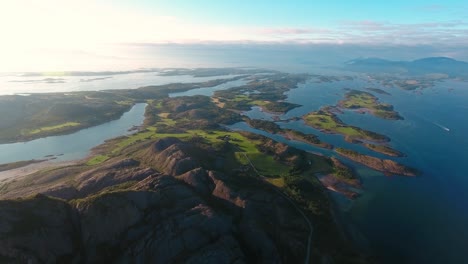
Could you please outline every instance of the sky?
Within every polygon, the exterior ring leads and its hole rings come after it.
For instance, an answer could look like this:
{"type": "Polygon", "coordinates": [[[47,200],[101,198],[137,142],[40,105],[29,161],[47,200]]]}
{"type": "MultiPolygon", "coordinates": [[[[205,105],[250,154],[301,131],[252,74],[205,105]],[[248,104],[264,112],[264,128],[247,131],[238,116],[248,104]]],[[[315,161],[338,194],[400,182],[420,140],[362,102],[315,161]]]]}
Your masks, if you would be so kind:
{"type": "Polygon", "coordinates": [[[452,0],[439,1],[401,0],[384,1],[354,0],[341,1],[333,0],[323,1],[303,0],[236,0],[95,0],[1,0],[0,5],[0,32],[3,36],[0,45],[0,70],[28,65],[34,68],[41,67],[53,68],[55,65],[47,65],[47,60],[52,61],[52,57],[65,61],[71,61],[78,54],[82,60],[91,60],[97,53],[102,59],[128,55],[120,53],[122,45],[135,45],[161,43],[191,44],[196,43],[227,43],[250,44],[254,43],[283,44],[308,44],[410,46],[426,45],[441,46],[468,46],[468,1],[452,0]]]}

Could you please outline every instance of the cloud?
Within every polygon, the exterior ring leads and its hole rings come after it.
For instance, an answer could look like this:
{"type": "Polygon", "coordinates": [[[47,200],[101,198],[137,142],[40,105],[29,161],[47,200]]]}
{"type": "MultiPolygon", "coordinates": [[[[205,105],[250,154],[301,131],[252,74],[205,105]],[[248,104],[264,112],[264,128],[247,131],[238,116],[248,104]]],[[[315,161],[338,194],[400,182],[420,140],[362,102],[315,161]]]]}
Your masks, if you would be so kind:
{"type": "Polygon", "coordinates": [[[294,35],[313,34],[320,34],[329,33],[330,31],[329,29],[319,28],[296,28],[286,27],[284,28],[264,28],[257,31],[261,34],[270,35],[294,35]]]}
{"type": "Polygon", "coordinates": [[[424,44],[441,45],[451,44],[458,45],[464,45],[468,44],[468,23],[461,21],[450,21],[438,22],[405,24],[376,21],[369,21],[351,21],[341,22],[334,32],[335,36],[340,36],[346,43],[368,43],[381,44],[385,43],[411,45],[420,45],[424,44]]]}

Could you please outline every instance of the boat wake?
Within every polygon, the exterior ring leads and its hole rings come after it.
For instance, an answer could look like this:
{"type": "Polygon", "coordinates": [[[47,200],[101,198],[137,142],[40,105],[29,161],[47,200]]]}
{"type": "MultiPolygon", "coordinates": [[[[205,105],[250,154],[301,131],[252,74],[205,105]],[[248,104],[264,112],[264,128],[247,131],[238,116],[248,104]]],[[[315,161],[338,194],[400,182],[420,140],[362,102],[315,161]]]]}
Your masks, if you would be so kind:
{"type": "Polygon", "coordinates": [[[448,132],[450,132],[450,129],[435,122],[433,122],[433,124],[448,132]]]}

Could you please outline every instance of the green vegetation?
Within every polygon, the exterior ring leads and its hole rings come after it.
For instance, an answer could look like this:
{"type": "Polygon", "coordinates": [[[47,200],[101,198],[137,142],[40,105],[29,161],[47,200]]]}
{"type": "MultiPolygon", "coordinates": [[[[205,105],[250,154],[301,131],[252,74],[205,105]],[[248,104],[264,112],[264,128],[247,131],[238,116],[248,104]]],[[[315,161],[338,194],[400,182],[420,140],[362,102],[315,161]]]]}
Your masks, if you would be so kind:
{"type": "Polygon", "coordinates": [[[300,74],[279,74],[269,75],[267,79],[265,76],[252,76],[252,81],[245,85],[215,92],[214,98],[224,105],[225,108],[241,111],[249,110],[253,106],[259,106],[263,108],[267,111],[279,113],[284,113],[301,105],[299,105],[281,101],[286,99],[285,91],[286,92],[296,87],[300,83],[305,82],[309,77],[308,75],[300,74]]]}
{"type": "Polygon", "coordinates": [[[303,142],[320,147],[330,149],[334,148],[333,147],[332,145],[321,141],[319,139],[316,135],[312,134],[306,134],[302,132],[290,129],[283,129],[283,130],[282,134],[287,138],[292,139],[290,140],[295,140],[303,142]]]}
{"type": "Polygon", "coordinates": [[[335,133],[340,134],[345,136],[348,141],[359,140],[371,141],[376,142],[385,142],[389,141],[388,137],[377,133],[361,129],[361,128],[344,124],[332,111],[330,107],[325,107],[318,111],[312,112],[304,116],[303,118],[306,124],[309,125],[326,133],[335,133]]]}
{"type": "Polygon", "coordinates": [[[384,104],[379,102],[377,97],[367,92],[360,91],[356,90],[350,90],[345,94],[345,99],[339,102],[337,106],[348,109],[357,109],[363,112],[363,114],[366,110],[370,113],[376,116],[381,118],[386,119],[396,120],[403,119],[397,112],[393,111],[393,106],[388,104],[384,104]]]}
{"type": "MultiPolygon", "coordinates": [[[[273,102],[269,101],[269,102],[263,105],[259,105],[261,106],[265,109],[270,112],[281,113],[285,113],[291,110],[300,106],[302,105],[300,105],[287,102],[273,102]]],[[[253,101],[255,102],[259,101],[257,100],[258,101],[253,101]]]]}
{"type": "Polygon", "coordinates": [[[372,150],[389,156],[396,157],[403,157],[404,155],[403,153],[394,149],[384,145],[378,145],[365,143],[364,146],[372,150]]]}
{"type": "Polygon", "coordinates": [[[246,123],[250,126],[254,128],[266,131],[273,134],[277,133],[281,131],[281,128],[275,123],[271,121],[256,119],[246,119],[246,123]]]}
{"type": "Polygon", "coordinates": [[[375,88],[366,88],[367,90],[380,94],[387,95],[391,95],[391,94],[381,89],[375,88]]]}
{"type": "Polygon", "coordinates": [[[228,79],[213,80],[201,83],[179,83],[156,86],[148,86],[135,89],[112,90],[63,93],[33,94],[28,96],[10,95],[0,96],[0,112],[10,114],[0,115],[0,143],[5,143],[29,140],[47,136],[70,133],[81,129],[100,124],[119,118],[123,113],[127,111],[137,102],[145,102],[157,99],[167,98],[169,93],[180,92],[202,87],[212,87],[230,81],[239,79],[246,76],[238,76],[228,79]]]}
{"type": "MultiPolygon", "coordinates": [[[[162,139],[170,137],[180,139],[180,149],[177,154],[186,155],[195,160],[199,166],[206,170],[213,170],[227,177],[223,181],[229,188],[243,190],[248,186],[254,194],[258,184],[268,189],[283,192],[294,201],[314,224],[314,244],[317,249],[339,259],[347,245],[341,238],[334,221],[327,193],[315,176],[319,173],[324,174],[334,173],[348,180],[350,171],[343,167],[339,167],[329,158],[304,152],[262,136],[243,132],[226,131],[220,124],[228,124],[242,120],[238,113],[220,107],[206,96],[151,99],[145,113],[146,118],[144,126],[136,133],[110,140],[94,150],[96,155],[83,164],[38,172],[18,181],[0,187],[0,194],[4,195],[47,190],[52,187],[63,186],[65,191],[72,189],[76,191],[82,182],[80,177],[87,179],[87,173],[96,179],[103,180],[97,184],[103,188],[88,194],[81,199],[70,200],[70,204],[76,205],[96,201],[104,196],[134,191],[141,182],[132,179],[124,182],[108,180],[113,174],[128,169],[128,174],[123,173],[118,177],[131,175],[139,169],[149,169],[151,173],[155,171],[170,174],[160,165],[166,161],[168,156],[159,156],[163,151],[156,151],[154,146],[162,139]],[[136,164],[122,170],[114,161],[132,159],[136,164]],[[336,253],[336,248],[340,248],[340,253],[336,253]]],[[[322,144],[316,136],[291,130],[283,130],[273,122],[261,120],[250,120],[253,125],[266,129],[273,130],[293,138],[316,144],[322,144]]],[[[313,253],[314,261],[318,262],[321,254],[313,253]]]]}
{"type": "Polygon", "coordinates": [[[75,127],[80,125],[80,123],[76,122],[68,122],[64,123],[52,126],[45,127],[41,127],[36,129],[26,130],[27,129],[21,130],[21,134],[27,136],[43,133],[47,132],[58,131],[62,131],[69,128],[70,127],[75,127]]]}
{"type": "Polygon", "coordinates": [[[92,166],[95,165],[100,164],[105,161],[109,159],[110,158],[106,155],[97,155],[95,156],[94,156],[86,162],[86,165],[92,166]]]}
{"type": "Polygon", "coordinates": [[[333,146],[327,143],[320,141],[316,135],[302,133],[302,132],[290,129],[283,129],[278,125],[274,122],[265,120],[254,119],[250,119],[246,118],[246,123],[252,127],[261,130],[274,134],[279,134],[291,140],[295,140],[304,142],[313,145],[320,147],[325,148],[331,149],[333,146]]]}

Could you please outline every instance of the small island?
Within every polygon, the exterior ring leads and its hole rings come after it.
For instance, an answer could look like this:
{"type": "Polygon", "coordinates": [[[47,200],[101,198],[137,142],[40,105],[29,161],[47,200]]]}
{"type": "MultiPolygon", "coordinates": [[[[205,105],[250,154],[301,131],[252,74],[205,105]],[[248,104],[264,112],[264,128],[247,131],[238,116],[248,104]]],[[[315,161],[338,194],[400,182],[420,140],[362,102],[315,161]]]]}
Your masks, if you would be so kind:
{"type": "Polygon", "coordinates": [[[213,98],[216,101],[225,108],[240,111],[248,111],[254,106],[260,107],[263,111],[278,114],[283,114],[302,105],[300,105],[291,103],[284,101],[288,97],[284,94],[290,90],[296,88],[298,84],[303,83],[311,77],[306,74],[275,74],[267,77],[263,76],[251,76],[251,81],[245,85],[224,90],[215,91],[213,98]]]}
{"type": "Polygon", "coordinates": [[[392,160],[385,159],[381,159],[366,155],[360,153],[352,150],[341,148],[336,148],[335,151],[342,156],[354,161],[362,164],[368,167],[382,172],[388,175],[416,176],[419,173],[414,169],[398,163],[392,160]]]}
{"type": "Polygon", "coordinates": [[[362,144],[369,149],[379,153],[394,157],[404,157],[405,155],[405,154],[399,151],[387,146],[383,145],[378,145],[366,143],[362,144]]]}
{"type": "Polygon", "coordinates": [[[380,103],[377,97],[367,92],[355,90],[350,90],[345,94],[345,99],[338,102],[338,106],[341,108],[354,110],[360,113],[369,113],[377,117],[385,119],[395,120],[399,120],[403,119],[397,112],[393,110],[393,106],[389,104],[380,103]]]}
{"type": "Polygon", "coordinates": [[[375,88],[367,88],[365,89],[373,92],[374,92],[378,94],[388,95],[392,95],[391,94],[381,89],[375,88]]]}
{"type": "Polygon", "coordinates": [[[369,141],[377,143],[381,143],[390,141],[389,137],[374,132],[365,130],[358,127],[347,125],[342,122],[333,112],[333,108],[328,106],[320,109],[320,110],[306,114],[303,118],[306,124],[321,131],[325,133],[334,134],[339,134],[343,135],[348,142],[361,141],[369,141]]]}

